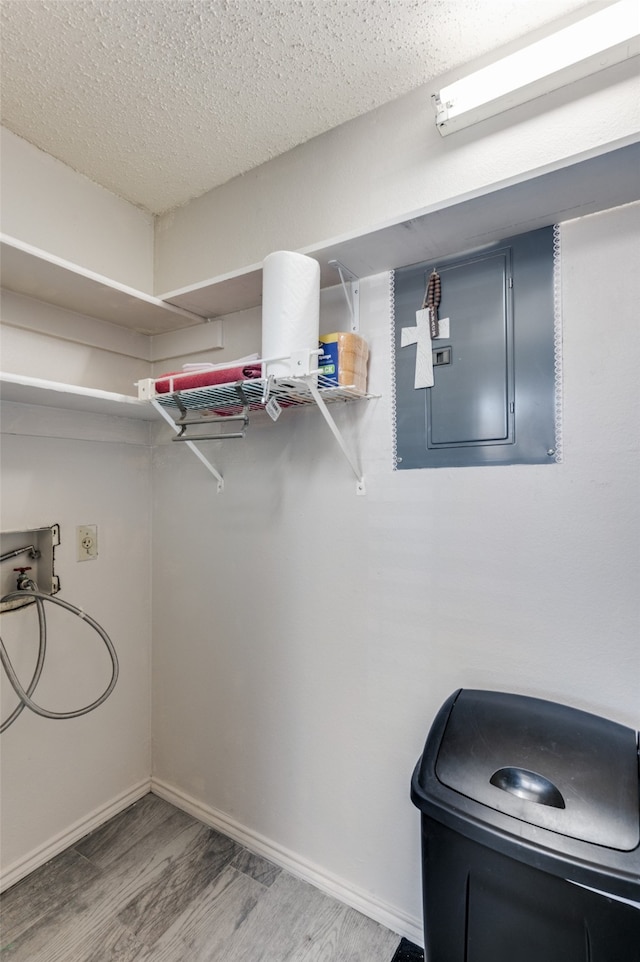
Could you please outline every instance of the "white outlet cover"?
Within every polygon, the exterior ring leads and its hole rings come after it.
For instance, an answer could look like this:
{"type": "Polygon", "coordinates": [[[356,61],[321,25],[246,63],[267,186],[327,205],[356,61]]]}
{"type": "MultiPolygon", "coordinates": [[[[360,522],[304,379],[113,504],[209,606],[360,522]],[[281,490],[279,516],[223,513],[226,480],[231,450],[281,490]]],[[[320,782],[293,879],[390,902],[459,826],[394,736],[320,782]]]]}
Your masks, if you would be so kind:
{"type": "Polygon", "coordinates": [[[76,531],[77,535],[77,561],[95,560],[98,554],[97,525],[83,525],[77,527],[76,531]]]}

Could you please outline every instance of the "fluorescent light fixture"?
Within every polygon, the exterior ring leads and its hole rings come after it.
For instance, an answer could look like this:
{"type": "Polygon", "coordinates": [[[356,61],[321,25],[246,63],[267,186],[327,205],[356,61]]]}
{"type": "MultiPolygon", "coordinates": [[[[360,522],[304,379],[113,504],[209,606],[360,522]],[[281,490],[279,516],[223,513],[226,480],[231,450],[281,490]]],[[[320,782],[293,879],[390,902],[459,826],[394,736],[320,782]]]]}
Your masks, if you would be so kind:
{"type": "Polygon", "coordinates": [[[432,99],[436,114],[436,125],[443,136],[470,125],[640,53],[640,3],[636,0],[619,0],[611,5],[441,89],[432,99]]]}

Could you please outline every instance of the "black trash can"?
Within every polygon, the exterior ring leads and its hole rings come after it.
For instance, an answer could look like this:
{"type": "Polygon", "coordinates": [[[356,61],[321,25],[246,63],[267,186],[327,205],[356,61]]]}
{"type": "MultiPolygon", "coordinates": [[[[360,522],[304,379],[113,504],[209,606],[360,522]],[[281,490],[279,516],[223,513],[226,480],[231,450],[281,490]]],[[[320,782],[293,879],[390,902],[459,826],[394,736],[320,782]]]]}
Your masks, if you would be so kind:
{"type": "Polygon", "coordinates": [[[427,962],[640,962],[640,795],[637,733],[617,723],[549,701],[507,693],[460,689],[445,702],[433,723],[412,780],[411,798],[421,812],[425,954],[427,962]]]}

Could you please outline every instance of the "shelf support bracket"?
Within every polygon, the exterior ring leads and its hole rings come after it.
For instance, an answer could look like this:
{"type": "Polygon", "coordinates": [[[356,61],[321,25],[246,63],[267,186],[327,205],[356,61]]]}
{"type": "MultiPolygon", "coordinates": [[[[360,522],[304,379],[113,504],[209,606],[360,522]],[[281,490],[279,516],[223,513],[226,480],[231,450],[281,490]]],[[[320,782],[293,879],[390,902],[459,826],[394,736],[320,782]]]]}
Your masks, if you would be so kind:
{"type": "MultiPolygon", "coordinates": [[[[196,446],[191,440],[185,440],[184,442],[217,480],[217,493],[221,493],[224,488],[224,481],[222,476],[196,446]]],[[[176,434],[180,433],[180,428],[171,416],[156,399],[152,399],[151,403],[158,412],[171,426],[176,434]]]]}
{"type": "Polygon", "coordinates": [[[360,293],[359,278],[338,260],[329,260],[328,265],[338,271],[343,291],[348,305],[350,316],[350,331],[356,334],[359,330],[359,317],[360,313],[359,308],[360,293]]]}
{"type": "Polygon", "coordinates": [[[313,377],[305,378],[304,379],[317,405],[349,464],[357,480],[356,491],[357,495],[366,495],[366,490],[363,475],[355,458],[347,446],[318,389],[313,377]]]}

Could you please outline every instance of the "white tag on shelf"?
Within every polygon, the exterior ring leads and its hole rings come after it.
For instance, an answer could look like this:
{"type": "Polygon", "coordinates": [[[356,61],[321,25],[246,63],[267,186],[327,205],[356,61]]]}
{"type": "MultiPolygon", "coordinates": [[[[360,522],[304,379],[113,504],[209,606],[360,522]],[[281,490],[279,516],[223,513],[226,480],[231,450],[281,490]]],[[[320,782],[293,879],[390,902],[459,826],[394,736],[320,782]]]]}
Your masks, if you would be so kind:
{"type": "Polygon", "coordinates": [[[266,403],[265,409],[270,418],[275,422],[279,417],[282,412],[282,409],[275,397],[271,397],[267,404],[266,403]]]}

